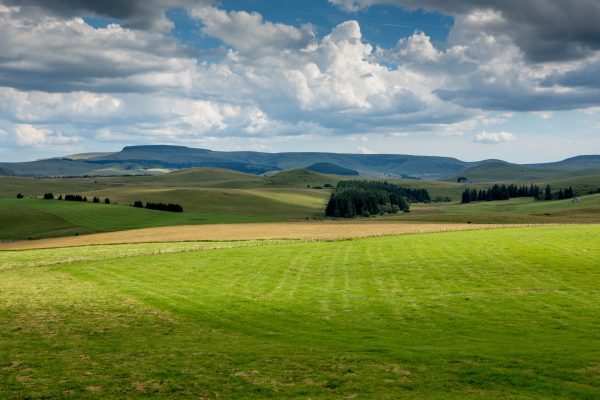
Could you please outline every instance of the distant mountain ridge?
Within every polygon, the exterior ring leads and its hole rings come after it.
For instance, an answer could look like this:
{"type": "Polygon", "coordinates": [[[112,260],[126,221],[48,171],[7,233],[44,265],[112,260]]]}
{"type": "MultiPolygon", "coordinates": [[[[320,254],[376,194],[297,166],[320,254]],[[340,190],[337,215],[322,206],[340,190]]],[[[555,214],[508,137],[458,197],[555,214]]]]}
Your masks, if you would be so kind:
{"type": "Polygon", "coordinates": [[[129,146],[116,153],[86,160],[91,163],[97,162],[106,163],[125,162],[138,162],[148,164],[159,164],[175,168],[198,167],[205,166],[227,168],[239,171],[258,174],[275,171],[310,167],[315,164],[331,164],[341,168],[356,171],[362,174],[377,176],[411,176],[436,179],[444,177],[476,164],[448,157],[421,156],[386,154],[375,154],[371,155],[316,152],[299,152],[267,153],[246,151],[226,152],[192,148],[181,146],[129,146]]]}
{"type": "Polygon", "coordinates": [[[316,169],[323,173],[335,173],[343,175],[360,175],[377,178],[409,178],[454,180],[459,176],[465,176],[470,182],[482,182],[494,180],[542,180],[549,176],[563,178],[573,174],[600,174],[600,155],[583,155],[556,162],[537,164],[514,164],[499,160],[487,160],[468,162],[449,157],[404,155],[398,154],[352,154],[317,152],[294,152],[270,153],[247,151],[227,152],[181,146],[159,145],[127,146],[118,152],[78,155],[20,163],[0,163],[0,174],[8,175],[38,177],[47,176],[77,176],[149,174],[166,169],[183,169],[195,167],[216,167],[258,175],[293,169],[316,169]]]}

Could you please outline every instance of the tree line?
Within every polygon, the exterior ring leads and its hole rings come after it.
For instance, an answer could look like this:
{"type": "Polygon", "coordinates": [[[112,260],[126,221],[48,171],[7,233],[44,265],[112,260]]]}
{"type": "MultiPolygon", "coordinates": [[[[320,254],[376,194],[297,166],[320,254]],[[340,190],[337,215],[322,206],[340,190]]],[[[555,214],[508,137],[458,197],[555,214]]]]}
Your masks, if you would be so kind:
{"type": "Polygon", "coordinates": [[[527,197],[532,197],[538,200],[548,200],[573,198],[575,196],[572,187],[562,189],[553,193],[551,186],[547,185],[545,189],[542,189],[538,186],[533,184],[529,185],[518,186],[514,184],[506,185],[501,185],[495,184],[486,190],[468,189],[468,188],[463,191],[461,202],[466,203],[478,201],[486,201],[507,200],[512,198],[527,197]]]}
{"type": "Polygon", "coordinates": [[[162,211],[173,212],[183,212],[183,208],[180,204],[172,203],[161,203],[145,202],[145,207],[143,202],[137,199],[131,206],[138,208],[143,208],[162,211]]]}
{"type": "Polygon", "coordinates": [[[410,210],[409,203],[418,202],[430,202],[431,200],[428,192],[424,189],[411,189],[398,186],[387,182],[367,181],[340,181],[336,187],[329,200],[325,212],[326,216],[333,217],[351,218],[357,216],[367,216],[390,213],[407,212],[410,210]]]}

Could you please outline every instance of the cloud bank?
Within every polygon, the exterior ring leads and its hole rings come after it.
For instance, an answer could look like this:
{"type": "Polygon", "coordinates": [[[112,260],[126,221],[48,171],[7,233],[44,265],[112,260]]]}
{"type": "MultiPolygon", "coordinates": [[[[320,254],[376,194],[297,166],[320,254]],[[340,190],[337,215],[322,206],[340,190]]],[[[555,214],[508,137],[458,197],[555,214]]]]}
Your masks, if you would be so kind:
{"type": "Polygon", "coordinates": [[[495,120],[497,125],[511,119],[515,113],[577,110],[600,106],[600,49],[600,3],[591,0],[557,1],[489,1],[329,0],[342,9],[356,13],[380,2],[409,9],[421,8],[454,16],[454,22],[446,42],[434,42],[426,32],[417,31],[406,37],[399,37],[395,46],[385,49],[368,42],[352,16],[320,36],[311,24],[290,25],[267,20],[260,13],[222,9],[213,1],[163,0],[141,1],[33,0],[0,0],[0,131],[4,146],[45,147],[91,143],[178,143],[207,146],[264,148],[266,142],[375,135],[395,140],[412,135],[434,137],[459,137],[469,133],[480,143],[514,142],[515,136],[503,130],[491,134],[481,130],[495,120]],[[169,32],[173,25],[166,12],[181,7],[201,28],[201,35],[219,42],[218,58],[182,42],[169,32]],[[93,27],[84,19],[87,15],[115,20],[104,27],[93,27]]]}

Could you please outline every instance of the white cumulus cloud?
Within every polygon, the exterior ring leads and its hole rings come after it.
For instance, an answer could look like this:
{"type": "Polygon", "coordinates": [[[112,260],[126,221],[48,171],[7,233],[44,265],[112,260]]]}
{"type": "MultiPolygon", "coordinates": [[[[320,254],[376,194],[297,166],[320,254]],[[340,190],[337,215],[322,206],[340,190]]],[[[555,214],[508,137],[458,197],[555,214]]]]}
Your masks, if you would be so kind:
{"type": "Polygon", "coordinates": [[[15,141],[18,146],[30,146],[59,145],[71,144],[80,141],[79,136],[67,136],[42,127],[37,127],[26,124],[20,124],[15,126],[14,131],[15,141]]]}
{"type": "Polygon", "coordinates": [[[496,132],[488,132],[484,131],[475,135],[475,142],[487,144],[497,144],[507,142],[515,141],[516,139],[515,135],[509,132],[504,131],[496,132]]]}

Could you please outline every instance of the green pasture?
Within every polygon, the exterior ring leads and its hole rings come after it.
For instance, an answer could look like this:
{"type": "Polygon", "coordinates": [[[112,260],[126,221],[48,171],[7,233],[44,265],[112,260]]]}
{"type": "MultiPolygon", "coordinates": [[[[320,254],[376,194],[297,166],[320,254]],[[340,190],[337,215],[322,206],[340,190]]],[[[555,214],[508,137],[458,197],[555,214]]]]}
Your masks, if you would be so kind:
{"type": "Polygon", "coordinates": [[[193,212],[175,213],[135,208],[126,205],[102,204],[53,200],[27,199],[5,199],[0,201],[0,240],[17,240],[67,236],[90,233],[115,231],[153,227],[182,225],[275,221],[279,219],[265,216],[238,215],[212,212],[193,212]]]}
{"type": "Polygon", "coordinates": [[[393,219],[420,221],[459,222],[488,223],[600,223],[600,195],[588,195],[580,197],[580,203],[573,203],[571,199],[546,201],[537,201],[531,198],[518,198],[505,201],[476,202],[466,204],[454,203],[435,203],[424,205],[412,205],[410,215],[403,215],[391,217],[393,219]]]}
{"type": "Polygon", "coordinates": [[[305,217],[322,216],[330,192],[322,190],[298,189],[236,189],[214,188],[133,188],[127,187],[113,189],[84,192],[89,199],[95,196],[102,198],[108,197],[114,202],[121,204],[131,204],[137,200],[154,202],[177,203],[182,205],[185,211],[196,211],[211,214],[224,214],[277,219],[307,219],[305,217]]]}
{"type": "Polygon", "coordinates": [[[411,235],[332,242],[248,243],[243,247],[212,243],[98,246],[63,249],[0,252],[0,398],[185,398],[226,399],[302,398],[323,399],[591,399],[600,398],[600,227],[595,224],[411,235]]]}

